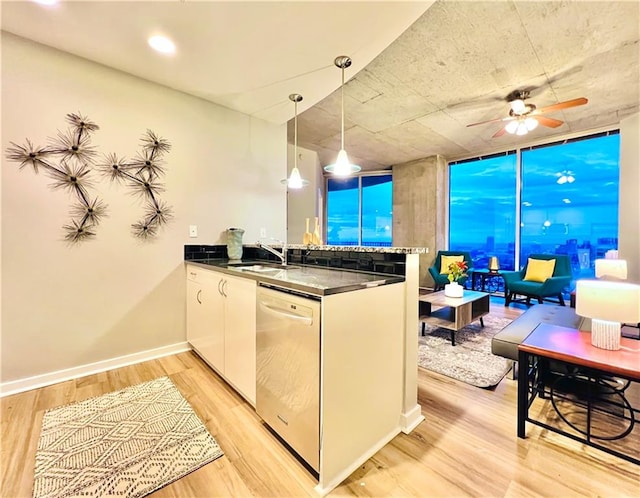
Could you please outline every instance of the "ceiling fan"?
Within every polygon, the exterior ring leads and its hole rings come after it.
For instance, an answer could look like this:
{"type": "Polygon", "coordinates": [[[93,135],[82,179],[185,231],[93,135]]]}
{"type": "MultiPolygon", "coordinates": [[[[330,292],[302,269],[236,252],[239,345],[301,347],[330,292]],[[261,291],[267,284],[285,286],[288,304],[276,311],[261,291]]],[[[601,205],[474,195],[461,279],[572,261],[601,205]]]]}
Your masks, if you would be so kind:
{"type": "Polygon", "coordinates": [[[510,106],[509,116],[473,123],[466,126],[468,127],[497,122],[507,122],[504,126],[494,134],[492,138],[496,138],[508,133],[512,134],[523,135],[534,129],[540,124],[547,127],[556,128],[563,124],[563,121],[556,119],[547,117],[541,115],[547,113],[578,106],[583,105],[588,103],[588,99],[583,97],[562,102],[538,109],[534,104],[528,103],[524,103],[531,93],[527,90],[517,90],[508,95],[506,99],[510,106]]]}

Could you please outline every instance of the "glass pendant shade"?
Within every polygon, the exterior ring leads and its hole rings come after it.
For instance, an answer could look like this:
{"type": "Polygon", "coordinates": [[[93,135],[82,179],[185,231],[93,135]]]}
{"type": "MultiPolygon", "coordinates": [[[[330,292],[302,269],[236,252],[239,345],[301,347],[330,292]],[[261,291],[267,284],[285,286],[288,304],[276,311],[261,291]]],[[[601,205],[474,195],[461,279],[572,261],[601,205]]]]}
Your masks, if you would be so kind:
{"type": "Polygon", "coordinates": [[[295,189],[301,188],[310,182],[303,180],[297,167],[294,167],[291,172],[290,176],[287,180],[287,187],[295,189]]]}
{"type": "Polygon", "coordinates": [[[300,172],[297,166],[298,155],[297,150],[297,103],[303,100],[302,96],[298,94],[289,94],[289,99],[293,101],[295,105],[294,130],[294,166],[291,172],[290,177],[281,181],[282,184],[286,184],[289,189],[299,189],[309,184],[309,181],[302,179],[300,172]]]}
{"type": "Polygon", "coordinates": [[[333,174],[337,176],[347,176],[354,173],[361,171],[361,167],[357,165],[350,163],[348,156],[345,150],[341,149],[338,154],[336,162],[330,165],[325,166],[324,170],[333,174]]]}
{"type": "Polygon", "coordinates": [[[524,120],[525,127],[526,126],[528,131],[532,131],[533,130],[538,126],[538,122],[535,118],[531,117],[529,117],[524,120]]]}
{"type": "Polygon", "coordinates": [[[351,66],[351,59],[347,56],[339,56],[334,60],[334,64],[342,70],[341,99],[341,149],[339,152],[335,163],[325,166],[324,170],[336,176],[346,176],[361,171],[361,167],[357,165],[350,163],[344,145],[344,68],[351,66]]]}

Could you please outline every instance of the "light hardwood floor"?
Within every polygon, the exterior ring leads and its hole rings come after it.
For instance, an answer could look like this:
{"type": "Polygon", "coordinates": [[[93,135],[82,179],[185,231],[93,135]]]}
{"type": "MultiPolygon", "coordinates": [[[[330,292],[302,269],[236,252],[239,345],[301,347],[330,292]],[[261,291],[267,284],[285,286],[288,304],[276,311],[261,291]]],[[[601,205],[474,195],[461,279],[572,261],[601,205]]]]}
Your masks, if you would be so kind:
{"type": "MultiPolygon", "coordinates": [[[[329,496],[471,496],[486,497],[519,496],[638,496],[640,491],[640,467],[531,425],[527,426],[527,440],[516,438],[516,382],[507,377],[493,390],[481,389],[419,369],[419,402],[426,420],[409,435],[400,434],[333,491],[329,496]]],[[[165,375],[169,376],[192,405],[225,452],[223,457],[153,494],[157,497],[270,496],[316,496],[313,490],[316,482],[263,424],[252,408],[201,361],[194,353],[189,352],[78,379],[4,398],[1,404],[1,496],[5,498],[30,497],[32,491],[33,465],[43,410],[95,396],[165,375]]],[[[492,314],[514,318],[523,311],[515,306],[505,308],[499,300],[492,303],[492,314]]]]}

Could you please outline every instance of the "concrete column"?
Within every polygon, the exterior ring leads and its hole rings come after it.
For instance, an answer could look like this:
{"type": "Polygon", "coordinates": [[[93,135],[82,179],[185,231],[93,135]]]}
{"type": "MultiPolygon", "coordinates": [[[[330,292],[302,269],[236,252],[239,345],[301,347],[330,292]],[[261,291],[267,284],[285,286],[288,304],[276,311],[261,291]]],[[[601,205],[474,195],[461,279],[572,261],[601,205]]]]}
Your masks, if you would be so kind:
{"type": "Polygon", "coordinates": [[[406,247],[429,247],[429,253],[420,257],[419,283],[421,287],[430,287],[434,283],[428,273],[428,268],[433,262],[438,251],[447,248],[448,216],[448,172],[447,161],[440,155],[392,166],[393,182],[393,242],[395,246],[406,247]]]}
{"type": "Polygon", "coordinates": [[[627,260],[628,272],[628,278],[630,282],[640,283],[640,150],[640,114],[636,114],[620,121],[620,165],[619,216],[619,258],[627,260]]]}

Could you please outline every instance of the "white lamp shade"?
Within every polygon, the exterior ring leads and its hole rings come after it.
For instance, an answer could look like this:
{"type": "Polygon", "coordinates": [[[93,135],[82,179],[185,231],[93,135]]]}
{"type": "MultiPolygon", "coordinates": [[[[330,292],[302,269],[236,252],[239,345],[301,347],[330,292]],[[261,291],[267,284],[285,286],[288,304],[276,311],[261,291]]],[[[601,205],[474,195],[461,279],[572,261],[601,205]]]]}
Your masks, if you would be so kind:
{"type": "Polygon", "coordinates": [[[640,285],[624,282],[597,280],[578,280],[576,287],[576,313],[581,316],[607,321],[623,323],[640,323],[640,285]]]}
{"type": "Polygon", "coordinates": [[[596,259],[595,264],[595,276],[598,278],[612,278],[622,280],[627,280],[627,264],[626,260],[614,259],[596,259]]]}

